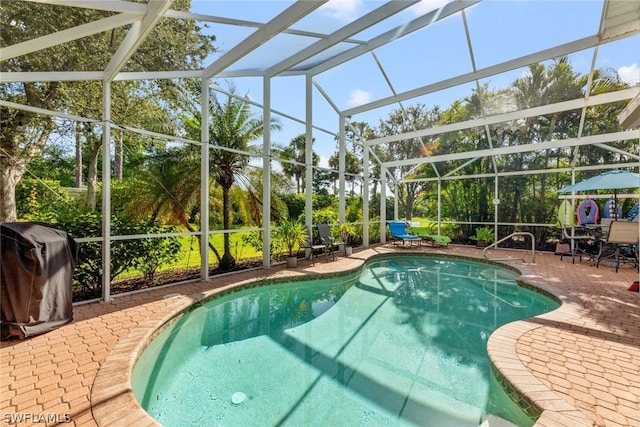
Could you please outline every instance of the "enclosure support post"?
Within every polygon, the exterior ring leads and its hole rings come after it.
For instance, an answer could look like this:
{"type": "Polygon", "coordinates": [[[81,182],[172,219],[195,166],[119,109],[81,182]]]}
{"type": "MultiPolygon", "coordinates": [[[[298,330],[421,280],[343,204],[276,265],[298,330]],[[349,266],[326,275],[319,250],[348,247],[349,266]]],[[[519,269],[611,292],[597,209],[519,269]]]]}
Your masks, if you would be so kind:
{"type": "Polygon", "coordinates": [[[200,244],[200,255],[201,265],[200,278],[204,281],[208,280],[209,272],[209,207],[209,128],[209,79],[203,79],[201,89],[201,181],[200,204],[200,231],[201,235],[200,244]]]}
{"type": "Polygon", "coordinates": [[[339,200],[339,222],[345,222],[346,199],[345,194],[345,130],[346,120],[342,113],[339,117],[339,166],[338,170],[339,184],[338,190],[339,200]]]}
{"type": "Polygon", "coordinates": [[[306,128],[305,145],[305,222],[311,233],[313,222],[313,201],[312,197],[313,165],[313,133],[312,122],[313,118],[312,109],[312,85],[313,81],[311,75],[307,75],[305,81],[305,99],[306,103],[305,112],[305,124],[306,128]]]}
{"type": "Polygon", "coordinates": [[[271,238],[270,234],[271,224],[271,217],[270,213],[271,201],[271,167],[270,144],[271,140],[270,136],[271,114],[271,81],[269,77],[265,76],[263,82],[264,105],[263,108],[263,145],[262,149],[263,169],[262,183],[263,189],[262,223],[263,229],[263,267],[267,268],[270,266],[271,254],[271,238]]]}
{"type": "Polygon", "coordinates": [[[380,202],[380,243],[382,244],[386,243],[386,203],[387,181],[387,169],[383,166],[381,167],[380,202]]]}
{"type": "Polygon", "coordinates": [[[103,238],[102,245],[103,254],[102,259],[102,302],[111,302],[110,286],[111,280],[111,194],[110,177],[111,179],[110,144],[111,99],[111,85],[110,81],[103,81],[103,132],[102,155],[103,159],[102,166],[102,234],[103,238]]]}
{"type": "Polygon", "coordinates": [[[396,180],[394,183],[394,220],[398,220],[399,209],[398,194],[398,183],[396,180]]]}
{"type": "Polygon", "coordinates": [[[363,233],[362,231],[363,244],[364,248],[369,246],[369,181],[370,177],[369,168],[369,145],[365,142],[363,149],[363,157],[362,161],[363,167],[363,233]]]}
{"type": "Polygon", "coordinates": [[[441,207],[442,203],[441,197],[442,189],[442,180],[438,178],[437,187],[437,192],[438,190],[437,199],[437,221],[438,225],[437,230],[438,234],[442,234],[442,216],[441,218],[442,211],[441,207]]]}
{"type": "Polygon", "coordinates": [[[498,233],[499,211],[499,202],[500,204],[499,195],[499,186],[498,177],[499,176],[495,175],[494,180],[494,198],[493,202],[494,206],[494,232],[495,238],[494,240],[498,238],[499,234],[498,233]]]}

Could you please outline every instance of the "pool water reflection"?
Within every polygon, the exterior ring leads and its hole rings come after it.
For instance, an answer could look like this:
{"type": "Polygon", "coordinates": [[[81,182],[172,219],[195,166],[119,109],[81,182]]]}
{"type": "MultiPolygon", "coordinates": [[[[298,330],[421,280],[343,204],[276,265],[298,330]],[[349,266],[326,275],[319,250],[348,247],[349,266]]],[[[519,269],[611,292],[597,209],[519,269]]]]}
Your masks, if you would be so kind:
{"type": "Polygon", "coordinates": [[[358,424],[478,426],[491,415],[522,425],[533,425],[532,421],[510,400],[493,379],[485,346],[492,331],[506,323],[550,311],[558,306],[558,302],[516,285],[514,272],[490,264],[453,258],[386,256],[368,261],[360,273],[342,277],[251,288],[209,301],[185,315],[156,338],[138,360],[133,375],[133,391],[143,408],[164,425],[351,425],[358,424]]]}

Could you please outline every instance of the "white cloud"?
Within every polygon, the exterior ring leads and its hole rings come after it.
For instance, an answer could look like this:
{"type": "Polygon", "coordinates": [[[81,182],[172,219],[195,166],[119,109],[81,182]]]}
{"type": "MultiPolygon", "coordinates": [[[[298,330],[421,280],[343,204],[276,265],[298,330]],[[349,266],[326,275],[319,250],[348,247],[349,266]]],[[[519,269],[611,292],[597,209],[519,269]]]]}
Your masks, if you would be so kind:
{"type": "Polygon", "coordinates": [[[627,83],[631,84],[635,84],[640,82],[640,66],[635,63],[628,66],[621,66],[617,71],[621,80],[627,83]]]}
{"type": "Polygon", "coordinates": [[[330,0],[319,8],[322,10],[329,16],[335,19],[346,22],[350,22],[358,16],[358,11],[362,4],[362,0],[330,0]]]}
{"type": "Polygon", "coordinates": [[[371,99],[371,94],[368,92],[360,89],[356,89],[351,92],[349,97],[348,104],[351,107],[362,105],[369,102],[371,99]]]}

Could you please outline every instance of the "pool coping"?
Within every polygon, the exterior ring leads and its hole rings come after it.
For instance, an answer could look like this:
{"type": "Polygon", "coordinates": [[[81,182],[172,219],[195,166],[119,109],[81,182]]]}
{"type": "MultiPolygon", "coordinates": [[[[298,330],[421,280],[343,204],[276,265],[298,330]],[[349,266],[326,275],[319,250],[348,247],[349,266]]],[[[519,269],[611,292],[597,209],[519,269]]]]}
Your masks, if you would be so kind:
{"type": "Polygon", "coordinates": [[[333,273],[319,273],[301,276],[278,275],[270,277],[256,277],[204,292],[190,295],[168,295],[172,302],[164,310],[155,313],[143,321],[120,340],[113,348],[98,371],[91,390],[91,410],[96,423],[101,426],[115,425],[162,426],[144,410],[135,397],[130,384],[135,363],[154,337],[189,311],[200,305],[203,301],[242,289],[278,283],[285,281],[308,280],[319,277],[326,278],[336,275],[342,276],[357,271],[368,261],[376,258],[390,256],[403,256],[448,257],[496,264],[515,271],[519,274],[517,281],[521,285],[551,296],[562,303],[557,309],[535,317],[506,324],[494,331],[489,337],[487,348],[493,371],[507,393],[533,417],[538,416],[535,427],[560,426],[594,426],[595,422],[544,384],[529,371],[517,354],[516,345],[521,336],[543,325],[539,320],[561,322],[578,316],[583,307],[577,298],[553,286],[537,275],[528,274],[526,265],[515,267],[511,265],[469,256],[415,253],[400,254],[396,253],[387,253],[373,255],[358,261],[355,266],[333,273]]]}

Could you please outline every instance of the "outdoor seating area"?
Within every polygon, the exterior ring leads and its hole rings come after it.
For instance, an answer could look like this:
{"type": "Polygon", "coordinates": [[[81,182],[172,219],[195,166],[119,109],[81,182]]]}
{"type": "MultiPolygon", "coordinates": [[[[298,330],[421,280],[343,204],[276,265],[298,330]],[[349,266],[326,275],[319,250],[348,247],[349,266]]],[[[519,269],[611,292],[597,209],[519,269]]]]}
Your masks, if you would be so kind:
{"type": "Polygon", "coordinates": [[[332,255],[331,249],[327,244],[323,242],[315,244],[312,231],[307,227],[305,225],[306,235],[305,243],[300,246],[301,250],[305,251],[305,257],[314,263],[314,259],[320,254],[324,255],[327,262],[330,251],[332,255]]]}
{"type": "Polygon", "coordinates": [[[601,262],[606,262],[610,259],[615,266],[616,273],[622,264],[628,263],[637,269],[639,268],[638,256],[638,252],[640,241],[640,222],[634,221],[611,221],[606,236],[600,240],[600,249],[596,259],[596,267],[599,267],[601,262]]]}
{"type": "Polygon", "coordinates": [[[423,226],[418,222],[412,222],[410,226],[410,231],[420,237],[423,241],[423,243],[430,243],[432,247],[441,246],[445,247],[451,242],[451,238],[445,235],[435,234],[430,231],[429,227],[423,226]]]}
{"type": "Polygon", "coordinates": [[[401,242],[403,247],[407,242],[410,246],[413,245],[420,246],[422,239],[418,235],[410,233],[408,230],[407,222],[403,221],[389,221],[388,223],[389,233],[389,237],[394,244],[401,242]]]}
{"type": "MultiPolygon", "coordinates": [[[[640,293],[627,291],[630,284],[638,279],[637,271],[622,267],[617,274],[614,268],[602,265],[598,269],[586,263],[564,264],[557,255],[543,253],[538,256],[536,265],[513,264],[528,281],[556,289],[568,311],[558,319],[548,316],[520,323],[530,325],[527,330],[501,342],[502,354],[511,346],[518,358],[508,364],[521,363],[541,386],[534,386],[529,379],[521,384],[514,378],[514,386],[535,395],[539,387],[548,387],[561,399],[576,408],[576,419],[587,418],[595,425],[635,426],[640,424],[640,405],[637,392],[640,388],[640,375],[637,369],[640,351],[637,345],[640,340],[640,293]]],[[[382,245],[357,252],[350,258],[339,257],[335,262],[310,264],[301,269],[292,270],[277,266],[257,273],[252,271],[140,293],[114,299],[111,303],[94,303],[74,306],[74,321],[49,333],[22,340],[5,341],[0,344],[1,401],[5,416],[16,417],[26,414],[54,414],[60,420],[76,426],[105,425],[93,415],[106,412],[113,414],[114,425],[132,425],[125,416],[130,412],[116,396],[98,402],[90,397],[97,372],[115,346],[135,329],[142,327],[170,310],[176,295],[188,296],[264,277],[321,273],[354,268],[370,255],[403,249],[390,245],[382,245]]],[[[434,248],[429,251],[481,258],[481,251],[469,246],[450,245],[446,250],[434,248]]],[[[537,425],[555,426],[553,414],[549,413],[537,425]]],[[[115,382],[122,376],[118,373],[112,377],[115,382]]]]}

